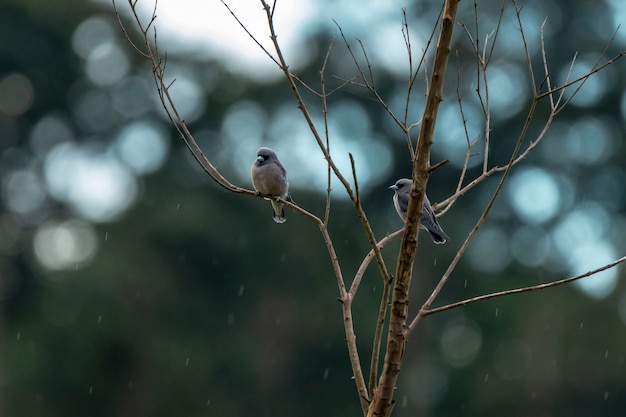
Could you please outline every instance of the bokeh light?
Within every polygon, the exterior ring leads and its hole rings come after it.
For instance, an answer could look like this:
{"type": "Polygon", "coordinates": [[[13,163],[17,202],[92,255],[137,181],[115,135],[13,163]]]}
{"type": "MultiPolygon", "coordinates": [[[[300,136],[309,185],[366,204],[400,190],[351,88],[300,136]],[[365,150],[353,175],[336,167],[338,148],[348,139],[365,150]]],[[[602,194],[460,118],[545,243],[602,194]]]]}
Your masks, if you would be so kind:
{"type": "MultiPolygon", "coordinates": [[[[520,81],[525,79],[526,75],[519,66],[506,63],[493,63],[488,70],[488,89],[489,109],[495,122],[499,122],[513,117],[526,106],[530,95],[530,91],[525,83],[520,81]]],[[[485,99],[488,97],[484,95],[485,99]]]]}
{"type": "MultiPolygon", "coordinates": [[[[234,152],[235,148],[238,151],[245,149],[249,149],[253,153],[259,148],[264,141],[268,120],[267,112],[263,109],[259,103],[249,100],[245,100],[234,103],[227,111],[222,121],[221,133],[223,137],[223,141],[227,143],[237,143],[238,146],[230,149],[224,146],[225,152],[229,152],[235,166],[244,165],[252,165],[255,155],[252,155],[252,161],[248,164],[244,164],[243,161],[249,162],[251,160],[249,156],[243,155],[239,156],[239,152],[234,152]],[[238,156],[240,158],[233,159],[238,156]]],[[[244,171],[249,175],[249,166],[244,171]]]]}
{"type": "MultiPolygon", "coordinates": [[[[179,114],[184,115],[185,123],[190,123],[198,119],[204,112],[206,106],[205,99],[205,91],[202,83],[198,76],[192,69],[182,65],[177,65],[169,63],[167,72],[168,76],[166,82],[169,86],[169,93],[178,110],[179,114]]],[[[164,110],[159,110],[158,114],[169,123],[169,119],[164,110]]],[[[153,97],[158,107],[163,107],[156,95],[153,97]]]]}
{"type": "Polygon", "coordinates": [[[547,134],[540,148],[540,153],[546,160],[569,167],[573,164],[592,165],[602,163],[619,151],[621,147],[620,134],[620,129],[615,121],[603,116],[583,116],[569,122],[555,122],[547,134]]]}
{"type": "Polygon", "coordinates": [[[136,122],[124,128],[117,138],[113,146],[121,160],[138,175],[148,174],[153,172],[160,168],[164,163],[168,154],[169,149],[166,134],[160,126],[154,123],[146,122],[136,122]]]}
{"type": "Polygon", "coordinates": [[[541,168],[533,167],[526,167],[528,168],[514,172],[510,180],[509,189],[509,195],[512,207],[520,219],[526,222],[534,224],[542,224],[553,218],[557,214],[561,204],[560,189],[557,182],[551,174],[541,168]]]}
{"type": "Polygon", "coordinates": [[[42,158],[55,146],[61,143],[73,141],[75,137],[71,122],[68,118],[57,114],[52,113],[46,115],[39,120],[31,131],[29,137],[29,143],[32,150],[38,157],[42,158]]]}
{"type": "Polygon", "coordinates": [[[50,222],[43,225],[36,230],[33,242],[34,251],[37,259],[45,268],[52,270],[74,270],[84,266],[94,257],[97,247],[97,239],[92,226],[88,222],[74,219],[61,222],[50,222]]]}
{"type": "Polygon", "coordinates": [[[102,86],[109,86],[114,85],[121,81],[128,73],[130,69],[130,63],[125,51],[121,46],[113,42],[107,42],[99,45],[88,55],[85,71],[87,76],[95,85],[102,86]]]}
{"type": "MultiPolygon", "coordinates": [[[[484,139],[484,120],[480,106],[471,99],[463,103],[463,111],[464,117],[462,116],[457,102],[449,101],[441,102],[437,124],[435,128],[433,151],[443,158],[449,159],[452,164],[458,168],[463,167],[466,162],[466,157],[470,143],[479,139],[484,139]],[[465,117],[466,122],[464,127],[464,119],[465,117]]],[[[467,162],[468,168],[475,167],[483,162],[483,141],[472,148],[471,154],[467,162]]]]}
{"type": "MultiPolygon", "coordinates": [[[[609,14],[613,21],[613,27],[617,28],[621,26],[626,20],[626,4],[621,0],[607,0],[607,4],[608,4],[611,10],[609,14]]],[[[616,37],[622,42],[626,41],[626,32],[622,30],[616,32],[616,37]]]]}
{"type": "Polygon", "coordinates": [[[0,112],[8,116],[19,116],[27,112],[32,105],[35,99],[35,90],[30,80],[24,75],[17,73],[4,74],[0,79],[0,112]]]}
{"type": "Polygon", "coordinates": [[[89,90],[83,90],[74,98],[71,101],[74,119],[84,131],[98,133],[114,127],[118,120],[118,116],[113,110],[110,93],[103,90],[94,88],[89,90]]]}
{"type": "Polygon", "coordinates": [[[548,258],[551,250],[551,244],[550,235],[541,227],[534,225],[525,225],[518,228],[512,236],[510,244],[512,254],[516,261],[530,268],[541,266],[548,258]]]}
{"type": "Polygon", "coordinates": [[[553,239],[555,247],[562,255],[566,256],[572,252],[576,247],[599,241],[606,235],[610,222],[610,215],[600,206],[593,203],[585,203],[578,206],[573,210],[564,215],[554,228],[553,233],[553,239]]]}
{"type": "Polygon", "coordinates": [[[482,334],[477,324],[473,321],[466,318],[460,319],[453,319],[446,324],[441,335],[440,344],[445,358],[448,363],[455,367],[463,367],[468,365],[473,362],[480,352],[482,344],[482,334]]]}
{"type": "Polygon", "coordinates": [[[476,270],[484,272],[495,273],[500,271],[507,267],[510,263],[512,258],[508,245],[509,237],[502,229],[496,226],[488,225],[484,225],[476,234],[467,251],[467,258],[472,267],[476,270]]]}
{"type": "MultiPolygon", "coordinates": [[[[570,94],[576,93],[574,97],[570,100],[574,106],[587,107],[597,104],[604,96],[614,83],[615,75],[610,67],[599,76],[597,74],[587,78],[582,85],[582,80],[565,89],[566,97],[572,96],[570,94]]],[[[571,67],[568,65],[561,68],[558,79],[559,84],[573,81],[583,76],[593,70],[598,58],[595,56],[579,56],[571,67]]]]}
{"type": "Polygon", "coordinates": [[[93,51],[102,45],[109,43],[118,36],[118,28],[114,21],[109,17],[99,15],[95,15],[85,20],[77,26],[72,35],[72,44],[74,52],[84,60],[88,60],[93,51]]]}
{"type": "MultiPolygon", "coordinates": [[[[575,275],[582,274],[599,267],[616,259],[616,254],[611,242],[606,241],[605,237],[608,233],[610,224],[610,216],[600,205],[593,203],[586,203],[564,216],[562,220],[556,225],[552,235],[554,245],[561,257],[568,264],[570,274],[575,275]]],[[[619,268],[613,268],[602,272],[593,277],[577,281],[575,285],[586,294],[594,298],[603,298],[609,295],[615,287],[619,268]]]]}
{"type": "MultiPolygon", "coordinates": [[[[612,245],[606,242],[592,243],[576,247],[568,259],[570,266],[570,271],[572,275],[580,275],[614,261],[617,257],[612,245]]],[[[590,277],[576,281],[574,285],[584,293],[589,296],[595,299],[603,299],[610,295],[617,286],[619,266],[598,273],[590,277]]]]}
{"type": "Polygon", "coordinates": [[[617,138],[619,129],[607,118],[587,116],[579,119],[571,124],[566,140],[564,150],[571,162],[587,165],[595,165],[604,162],[617,151],[618,147],[617,138]]]}
{"type": "Polygon", "coordinates": [[[45,178],[49,193],[56,199],[66,203],[84,218],[94,222],[104,222],[113,220],[130,207],[137,197],[138,191],[138,185],[135,177],[130,170],[118,160],[111,153],[93,146],[80,146],[70,143],[64,143],[55,147],[48,155],[45,160],[44,169],[45,178]]]}
{"type": "Polygon", "coordinates": [[[44,203],[46,196],[44,187],[39,177],[32,170],[16,170],[11,173],[8,178],[3,187],[3,197],[9,209],[18,214],[26,215],[37,211],[44,203]]]}
{"type": "MultiPolygon", "coordinates": [[[[111,92],[112,96],[111,103],[117,115],[125,119],[131,120],[135,120],[153,111],[157,105],[153,95],[157,94],[150,88],[152,87],[145,78],[131,75],[124,78],[112,88],[111,92]]],[[[160,102],[158,103],[159,113],[161,110],[160,102]]]]}

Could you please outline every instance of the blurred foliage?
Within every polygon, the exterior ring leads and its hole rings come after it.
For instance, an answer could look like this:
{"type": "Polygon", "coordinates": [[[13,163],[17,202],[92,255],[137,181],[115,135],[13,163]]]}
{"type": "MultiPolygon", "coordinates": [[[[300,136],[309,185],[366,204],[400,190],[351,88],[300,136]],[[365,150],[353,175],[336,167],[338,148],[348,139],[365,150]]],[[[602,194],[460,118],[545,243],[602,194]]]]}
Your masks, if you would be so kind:
{"type": "MultiPolygon", "coordinates": [[[[109,3],[0,0],[0,102],[3,80],[18,73],[13,85],[29,99],[20,112],[0,112],[0,294],[2,300],[0,358],[0,414],[8,416],[161,416],[358,415],[360,411],[346,350],[336,284],[324,244],[314,224],[289,212],[286,225],[273,224],[268,203],[227,193],[208,181],[176,137],[155,101],[148,67],[117,32],[130,66],[119,82],[97,86],[86,74],[90,67],[77,55],[73,38],[80,24],[93,17],[115,23],[109,3]],[[164,132],[167,155],[161,168],[130,175],[128,208],[99,221],[82,212],[73,198],[55,195],[46,176],[54,146],[69,142],[101,158],[117,151],[112,145],[122,130],[139,119],[164,132]],[[67,129],[36,131],[42,120],[60,120],[67,129]],[[51,267],[42,253],[55,251],[68,262],[51,267]],[[46,247],[44,236],[57,236],[55,247],[46,247]]],[[[592,298],[570,286],[487,301],[428,317],[409,342],[397,393],[396,416],[559,416],[616,415],[625,409],[626,287],[621,281],[602,298],[592,298]]],[[[556,132],[524,163],[553,174],[562,193],[559,209],[547,223],[530,225],[547,236],[546,260],[532,267],[511,255],[507,245],[525,224],[506,195],[499,202],[488,225],[501,240],[485,242],[484,250],[469,251],[444,290],[437,305],[493,291],[546,282],[571,273],[556,254],[554,229],[581,202],[593,202],[601,209],[604,234],[597,238],[621,257],[626,240],[624,178],[624,63],[619,62],[597,77],[606,83],[598,100],[569,107],[553,126],[556,132]],[[582,130],[597,119],[610,126],[607,140],[586,132],[577,148],[569,149],[564,135],[570,125],[582,130]],[[609,147],[605,157],[589,160],[563,157],[593,154],[595,144],[609,147]],[[484,270],[489,257],[503,257],[499,268],[484,270]]],[[[294,105],[285,83],[244,80],[213,62],[172,55],[171,66],[195,74],[202,84],[201,111],[189,124],[204,149],[229,176],[239,177],[224,149],[234,149],[252,163],[255,150],[220,137],[220,125],[234,104],[245,99],[268,109],[294,105]]],[[[581,56],[600,52],[613,31],[610,2],[545,2],[543,10],[558,29],[546,33],[547,53],[555,70],[567,67],[575,50],[581,56]]],[[[386,178],[374,178],[363,199],[378,238],[400,227],[386,186],[411,171],[406,149],[383,110],[361,90],[349,86],[331,100],[357,100],[366,111],[375,135],[389,148],[394,162],[386,178]]],[[[496,183],[494,177],[460,200],[441,221],[453,242],[437,248],[421,235],[412,296],[414,309],[421,304],[475,222],[496,183]]],[[[358,220],[345,200],[337,199],[332,206],[331,231],[345,276],[352,276],[368,248],[358,220]]],[[[364,369],[368,366],[381,285],[374,266],[366,275],[355,303],[355,326],[364,369]]],[[[504,161],[520,128],[528,102],[494,124],[493,161],[504,161]]],[[[440,201],[454,190],[460,170],[448,165],[434,173],[429,183],[431,200],[440,201]]],[[[307,42],[317,44],[317,54],[299,76],[314,84],[331,35],[322,25],[307,42]]],[[[324,195],[294,182],[292,193],[296,201],[313,212],[323,213],[324,195]]],[[[386,98],[405,88],[405,80],[384,69],[374,69],[380,94],[386,98]]],[[[459,27],[457,35],[460,66],[472,68],[470,48],[459,27]]],[[[355,72],[342,54],[334,55],[327,73],[344,75],[355,72]]],[[[455,68],[451,66],[448,103],[455,103],[455,68]]],[[[382,251],[393,266],[397,242],[382,251]]],[[[524,65],[524,57],[505,55],[504,61],[524,65]]],[[[493,22],[500,4],[483,10],[493,22]]],[[[434,158],[446,157],[445,150],[436,143],[434,158]]],[[[107,185],[96,181],[86,184],[99,192],[107,185]]],[[[608,56],[624,46],[619,35],[608,56]]],[[[422,5],[408,8],[429,13],[437,10],[422,5]]],[[[282,159],[289,172],[299,170],[287,159],[282,159]]],[[[464,21],[472,22],[471,7],[465,9],[464,21]]],[[[11,98],[3,108],[17,109],[11,98]]],[[[132,172],[133,161],[121,172],[132,172]]]]}

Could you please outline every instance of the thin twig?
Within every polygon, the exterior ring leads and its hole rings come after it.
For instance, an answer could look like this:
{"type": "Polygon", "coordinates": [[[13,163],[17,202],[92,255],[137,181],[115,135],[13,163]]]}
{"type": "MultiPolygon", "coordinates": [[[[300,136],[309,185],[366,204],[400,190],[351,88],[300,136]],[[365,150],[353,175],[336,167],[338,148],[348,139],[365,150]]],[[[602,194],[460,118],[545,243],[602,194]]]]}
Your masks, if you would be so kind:
{"type": "MultiPolygon", "coordinates": [[[[273,62],[280,66],[281,65],[275,57],[258,41],[256,37],[252,34],[224,0],[220,0],[238,24],[259,47],[273,62]]],[[[270,17],[273,20],[273,12],[272,10],[270,17]]]]}
{"type": "MultiPolygon", "coordinates": [[[[596,61],[592,67],[592,70],[582,79],[580,83],[568,98],[562,104],[560,108],[556,110],[556,113],[559,113],[577,94],[592,74],[594,74],[594,70],[601,67],[599,65],[600,61],[610,46],[613,42],[615,37],[617,34],[618,27],[613,34],[596,60],[596,61]]],[[[622,55],[625,53],[623,52],[620,54],[622,55]]]]}
{"type": "Polygon", "coordinates": [[[349,153],[349,157],[350,161],[354,184],[356,199],[355,205],[356,205],[360,207],[361,206],[361,202],[360,193],[356,171],[354,158],[352,154],[353,153],[349,153]]]}
{"type": "MultiPolygon", "coordinates": [[[[372,355],[370,367],[369,382],[369,388],[370,392],[374,392],[376,385],[377,374],[378,370],[382,337],[387,311],[389,304],[389,299],[392,277],[390,279],[383,281],[383,290],[381,296],[378,315],[372,349],[372,355]]],[[[363,260],[356,274],[349,291],[351,298],[355,296],[364,274],[375,255],[374,250],[370,251],[363,260]]],[[[389,243],[402,235],[404,229],[400,229],[382,239],[377,245],[380,250],[389,243]]]]}
{"type": "Polygon", "coordinates": [[[601,267],[576,276],[537,285],[519,288],[496,292],[475,297],[448,304],[435,308],[428,309],[423,312],[422,316],[433,314],[459,307],[476,302],[499,297],[515,294],[546,289],[561,285],[594,275],[605,270],[612,268],[626,260],[626,256],[601,267]]]}
{"type": "MultiPolygon", "coordinates": [[[[326,150],[330,155],[329,125],[328,122],[328,114],[327,99],[325,79],[325,73],[326,69],[334,41],[334,37],[329,46],[320,71],[320,75],[321,93],[320,97],[322,102],[322,111],[324,123],[324,129],[326,150]]],[[[327,163],[327,187],[324,220],[324,225],[327,226],[330,217],[331,197],[331,188],[332,170],[330,164],[327,163]]]]}
{"type": "MultiPolygon", "coordinates": [[[[485,67],[489,64],[493,55],[496,43],[501,26],[507,0],[503,0],[498,19],[498,23],[496,25],[495,31],[489,52],[484,58],[485,67]]],[[[485,45],[485,52],[486,50],[487,42],[489,37],[486,38],[485,45]]]]}

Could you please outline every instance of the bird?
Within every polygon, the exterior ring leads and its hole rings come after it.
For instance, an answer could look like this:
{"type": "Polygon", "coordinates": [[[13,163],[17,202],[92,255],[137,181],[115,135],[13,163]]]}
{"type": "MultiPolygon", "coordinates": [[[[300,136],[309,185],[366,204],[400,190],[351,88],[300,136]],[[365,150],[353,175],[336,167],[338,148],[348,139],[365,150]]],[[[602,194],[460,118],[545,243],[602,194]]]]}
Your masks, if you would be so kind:
{"type": "MultiPolygon", "coordinates": [[[[443,230],[438,222],[431,205],[426,195],[424,195],[422,213],[420,220],[421,227],[428,231],[434,243],[439,244],[445,244],[449,239],[448,235],[443,230]]],[[[409,194],[412,182],[410,179],[404,178],[397,180],[396,183],[388,188],[395,191],[393,198],[394,207],[403,221],[406,221],[407,212],[408,208],[409,194]]]]}
{"type": "Polygon", "coordinates": [[[257,157],[251,168],[251,175],[252,183],[258,195],[262,194],[273,198],[266,198],[271,201],[273,212],[273,220],[277,223],[284,223],[286,220],[283,204],[277,200],[282,199],[293,203],[289,190],[289,184],[287,180],[286,171],[280,162],[276,154],[272,149],[266,147],[262,147],[257,150],[257,157]]]}

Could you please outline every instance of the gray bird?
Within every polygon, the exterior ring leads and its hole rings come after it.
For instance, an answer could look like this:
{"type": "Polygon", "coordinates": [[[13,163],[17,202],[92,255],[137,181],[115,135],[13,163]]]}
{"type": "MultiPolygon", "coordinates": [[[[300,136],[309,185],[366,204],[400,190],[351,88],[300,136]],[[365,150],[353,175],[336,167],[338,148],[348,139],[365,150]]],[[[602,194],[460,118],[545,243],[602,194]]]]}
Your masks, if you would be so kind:
{"type": "MultiPolygon", "coordinates": [[[[422,214],[420,219],[421,227],[425,229],[429,232],[434,243],[441,244],[448,242],[449,238],[439,224],[428,198],[424,195],[422,214]]],[[[396,181],[396,183],[388,188],[395,190],[394,191],[393,202],[397,212],[404,222],[406,220],[407,212],[408,208],[409,194],[412,182],[410,179],[403,178],[396,181]]]]}
{"type": "Polygon", "coordinates": [[[257,150],[257,158],[251,168],[251,177],[254,188],[258,193],[275,197],[269,201],[271,201],[273,212],[273,218],[276,223],[284,223],[286,220],[283,204],[278,202],[278,198],[291,202],[293,202],[288,189],[289,186],[286,175],[286,171],[278,159],[276,153],[271,149],[266,147],[262,147],[257,150]]]}

